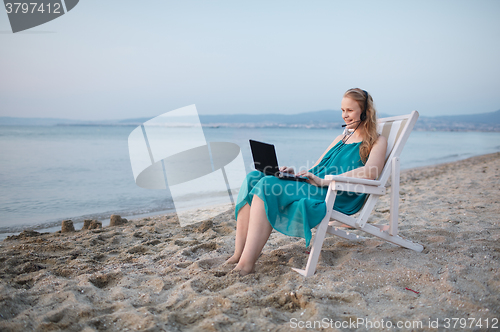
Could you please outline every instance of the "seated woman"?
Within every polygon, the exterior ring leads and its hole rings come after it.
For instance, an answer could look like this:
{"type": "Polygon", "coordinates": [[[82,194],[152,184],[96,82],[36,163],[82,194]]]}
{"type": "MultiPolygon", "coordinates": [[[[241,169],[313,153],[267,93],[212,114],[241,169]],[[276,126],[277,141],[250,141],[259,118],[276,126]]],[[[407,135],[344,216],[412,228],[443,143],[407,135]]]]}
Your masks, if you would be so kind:
{"type": "MultiPolygon", "coordinates": [[[[248,174],[240,190],[235,210],[237,224],[234,255],[227,260],[227,264],[238,264],[234,269],[242,275],[254,272],[255,263],[270,235],[273,228],[286,235],[305,238],[308,247],[311,237],[311,229],[318,225],[326,214],[325,198],[330,181],[323,178],[328,174],[370,179],[377,179],[384,165],[387,143],[385,137],[377,135],[376,111],[371,96],[365,91],[357,88],[348,90],[341,101],[342,117],[347,128],[346,134],[337,137],[309,171],[301,171],[296,174],[308,177],[308,182],[289,181],[266,175],[258,171],[253,171],[248,174]]],[[[337,192],[334,209],[345,214],[354,214],[362,207],[366,195],[347,192],[337,192]]],[[[291,167],[280,167],[282,172],[295,173],[291,167]]]]}

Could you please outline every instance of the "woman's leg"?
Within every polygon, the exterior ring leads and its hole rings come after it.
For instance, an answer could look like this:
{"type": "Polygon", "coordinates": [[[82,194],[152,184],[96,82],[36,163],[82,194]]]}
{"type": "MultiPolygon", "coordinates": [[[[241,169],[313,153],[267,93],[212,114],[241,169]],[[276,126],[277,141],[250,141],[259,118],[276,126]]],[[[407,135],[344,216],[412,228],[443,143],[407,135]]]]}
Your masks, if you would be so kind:
{"type": "Polygon", "coordinates": [[[244,248],[246,240],[247,234],[248,229],[249,219],[251,208],[249,204],[245,204],[238,212],[236,230],[235,246],[235,250],[233,256],[229,258],[226,262],[228,264],[234,264],[238,263],[244,248]]]}
{"type": "MultiPolygon", "coordinates": [[[[237,221],[236,229],[235,250],[233,256],[228,259],[224,264],[234,264],[238,263],[240,257],[243,251],[245,244],[247,235],[250,212],[251,208],[249,204],[247,203],[237,211],[236,219],[237,221]]],[[[237,205],[241,203],[244,200],[248,199],[247,197],[254,187],[258,184],[261,179],[265,177],[264,173],[255,170],[248,174],[243,182],[238,195],[237,205]]]]}
{"type": "Polygon", "coordinates": [[[256,195],[253,196],[252,205],[250,211],[248,226],[244,248],[238,263],[234,270],[240,271],[240,274],[245,275],[254,272],[255,263],[259,256],[272,231],[272,227],[267,218],[264,202],[256,195]]]}

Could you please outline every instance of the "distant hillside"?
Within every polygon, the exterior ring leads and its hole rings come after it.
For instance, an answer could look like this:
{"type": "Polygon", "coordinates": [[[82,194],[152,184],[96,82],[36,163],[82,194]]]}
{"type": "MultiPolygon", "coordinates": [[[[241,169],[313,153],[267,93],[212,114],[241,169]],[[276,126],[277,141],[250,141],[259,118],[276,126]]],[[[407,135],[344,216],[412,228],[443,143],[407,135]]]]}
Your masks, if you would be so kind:
{"type": "Polygon", "coordinates": [[[433,130],[456,131],[500,131],[500,110],[496,111],[496,112],[467,115],[435,116],[437,117],[420,117],[415,127],[418,130],[433,130]]]}
{"type": "MultiPolygon", "coordinates": [[[[241,114],[207,115],[199,115],[201,124],[238,124],[242,125],[247,124],[276,125],[290,125],[294,124],[313,125],[317,125],[326,123],[333,124],[343,123],[341,116],[341,111],[331,110],[323,110],[293,114],[277,114],[273,113],[267,114],[241,114]]],[[[120,123],[127,124],[140,124],[150,119],[148,118],[138,118],[134,119],[128,119],[120,121],[120,123]]],[[[388,115],[382,114],[381,116],[390,116],[388,115]]]]}
{"type": "MultiPolygon", "coordinates": [[[[295,127],[318,128],[329,128],[338,126],[342,124],[341,111],[331,110],[322,110],[320,111],[307,112],[296,114],[260,114],[200,115],[200,120],[203,126],[212,127],[295,127]]],[[[440,116],[432,117],[420,116],[415,128],[419,130],[462,131],[495,131],[500,132],[500,110],[495,112],[467,115],[440,116]]],[[[139,118],[119,120],[99,121],[83,121],[63,119],[45,118],[24,118],[0,117],[0,126],[10,126],[14,125],[23,126],[52,126],[57,125],[100,126],[137,126],[151,119],[152,118],[139,118]]],[[[386,117],[391,116],[386,114],[379,114],[379,117],[386,117]]],[[[178,122],[182,122],[181,117],[178,122]]]]}
{"type": "MultiPolygon", "coordinates": [[[[263,123],[286,124],[311,124],[334,123],[343,123],[341,116],[341,111],[331,110],[324,110],[320,111],[316,111],[293,114],[260,114],[254,115],[246,114],[224,115],[201,115],[199,120],[203,123],[263,123]]],[[[390,115],[381,115],[385,117],[390,115]]]]}
{"type": "MultiPolygon", "coordinates": [[[[294,114],[234,114],[212,115],[199,115],[201,124],[258,124],[256,123],[265,124],[292,124],[305,123],[310,124],[325,121],[325,119],[334,121],[341,122],[340,111],[324,110],[320,111],[317,111],[294,114]]],[[[145,122],[151,118],[136,118],[134,119],[128,119],[120,121],[118,123],[127,124],[140,124],[145,122]]]]}
{"type": "Polygon", "coordinates": [[[487,124],[493,123],[500,124],[500,109],[499,111],[488,113],[484,113],[469,115],[462,115],[440,116],[433,117],[430,119],[438,120],[454,122],[478,123],[489,123],[487,124]]]}

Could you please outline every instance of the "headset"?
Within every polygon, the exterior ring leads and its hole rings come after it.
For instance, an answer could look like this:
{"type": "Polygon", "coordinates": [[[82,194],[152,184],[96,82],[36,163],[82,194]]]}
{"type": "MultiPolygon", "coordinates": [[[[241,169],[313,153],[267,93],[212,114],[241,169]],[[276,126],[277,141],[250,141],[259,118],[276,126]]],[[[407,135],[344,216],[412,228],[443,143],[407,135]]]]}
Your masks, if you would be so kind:
{"type": "Polygon", "coordinates": [[[364,92],[365,96],[365,100],[364,107],[363,111],[360,116],[360,120],[361,122],[366,120],[367,116],[367,112],[368,104],[368,94],[366,90],[361,90],[364,92]]]}
{"type": "MultiPolygon", "coordinates": [[[[366,90],[363,90],[359,88],[353,88],[349,90],[353,90],[357,89],[363,91],[365,96],[364,108],[361,113],[359,122],[361,122],[365,121],[367,117],[368,101],[368,94],[366,90]]],[[[345,125],[341,126],[344,127],[344,126],[345,125]]]]}

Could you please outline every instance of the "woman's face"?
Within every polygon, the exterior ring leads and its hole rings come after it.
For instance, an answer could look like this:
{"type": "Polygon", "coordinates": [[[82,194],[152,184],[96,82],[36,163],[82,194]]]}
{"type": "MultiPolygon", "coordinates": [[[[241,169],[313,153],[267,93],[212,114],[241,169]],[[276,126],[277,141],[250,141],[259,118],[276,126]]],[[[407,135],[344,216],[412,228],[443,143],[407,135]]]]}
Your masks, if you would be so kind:
{"type": "Polygon", "coordinates": [[[354,100],[348,97],[344,97],[341,102],[342,116],[343,119],[346,124],[348,129],[355,129],[359,123],[360,118],[361,114],[361,109],[358,103],[354,100]]]}

